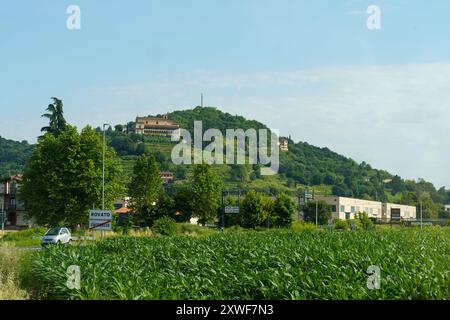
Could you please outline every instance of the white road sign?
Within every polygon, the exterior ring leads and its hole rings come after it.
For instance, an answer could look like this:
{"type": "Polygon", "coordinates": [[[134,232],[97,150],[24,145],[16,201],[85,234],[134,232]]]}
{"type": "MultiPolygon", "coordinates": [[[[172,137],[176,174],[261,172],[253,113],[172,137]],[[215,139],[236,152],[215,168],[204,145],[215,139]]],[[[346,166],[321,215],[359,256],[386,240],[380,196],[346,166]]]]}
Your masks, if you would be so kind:
{"type": "Polygon", "coordinates": [[[239,213],[239,207],[237,206],[226,206],[225,209],[225,213],[239,213]]]}
{"type": "Polygon", "coordinates": [[[111,230],[112,228],[112,211],[110,210],[90,210],[89,213],[89,227],[90,229],[106,231],[104,230],[111,230]]]}
{"type": "Polygon", "coordinates": [[[90,210],[89,213],[89,219],[92,220],[112,220],[112,211],[110,210],[90,210]]]}
{"type": "Polygon", "coordinates": [[[90,220],[89,223],[89,228],[91,229],[104,231],[107,230],[111,230],[112,228],[112,221],[110,220],[90,220]]]}

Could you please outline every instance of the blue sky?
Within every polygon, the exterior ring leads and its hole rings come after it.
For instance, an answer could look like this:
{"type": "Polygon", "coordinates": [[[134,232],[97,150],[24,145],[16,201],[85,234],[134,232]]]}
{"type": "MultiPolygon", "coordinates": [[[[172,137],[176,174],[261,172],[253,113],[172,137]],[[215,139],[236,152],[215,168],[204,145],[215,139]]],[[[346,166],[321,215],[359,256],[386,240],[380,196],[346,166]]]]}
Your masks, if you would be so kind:
{"type": "Polygon", "coordinates": [[[159,113],[199,105],[200,92],[205,92],[205,104],[216,106],[225,111],[259,120],[295,139],[330,148],[352,158],[409,178],[424,177],[439,186],[450,186],[450,173],[447,168],[450,155],[448,128],[450,113],[450,2],[445,0],[423,1],[324,1],[269,1],[265,0],[217,1],[132,1],[103,0],[89,1],[31,0],[8,1],[0,0],[0,135],[12,139],[34,141],[44,123],[40,116],[52,95],[63,99],[68,121],[80,127],[89,124],[97,126],[104,122],[125,123],[139,114],[159,113]],[[71,3],[81,7],[81,30],[70,31],[66,27],[66,9],[71,3]],[[370,30],[366,28],[367,7],[373,4],[381,7],[382,30],[370,30]]]}

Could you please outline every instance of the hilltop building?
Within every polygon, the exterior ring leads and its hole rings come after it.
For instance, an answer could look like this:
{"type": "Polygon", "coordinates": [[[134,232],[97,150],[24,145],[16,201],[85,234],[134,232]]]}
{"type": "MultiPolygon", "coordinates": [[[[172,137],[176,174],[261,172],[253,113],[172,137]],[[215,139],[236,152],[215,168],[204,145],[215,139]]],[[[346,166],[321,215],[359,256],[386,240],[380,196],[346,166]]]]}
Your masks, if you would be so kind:
{"type": "Polygon", "coordinates": [[[130,131],[137,134],[159,136],[171,136],[173,132],[180,128],[180,125],[168,119],[168,115],[164,115],[161,117],[136,117],[136,121],[133,123],[131,125],[130,131]]]}
{"type": "Polygon", "coordinates": [[[325,202],[331,206],[332,212],[332,217],[346,220],[355,219],[358,212],[365,212],[369,217],[379,219],[386,221],[405,220],[416,219],[416,207],[412,206],[374,201],[335,196],[314,196],[317,200],[325,202]]]}
{"type": "Polygon", "coordinates": [[[280,138],[279,143],[281,152],[282,151],[288,151],[289,145],[289,140],[285,138],[280,138]]]}
{"type": "Polygon", "coordinates": [[[174,181],[174,176],[173,172],[167,171],[162,171],[161,173],[160,171],[160,176],[163,183],[169,183],[174,181]]]}
{"type": "Polygon", "coordinates": [[[445,211],[448,212],[450,212],[450,205],[445,205],[444,208],[445,206],[445,211]]]}

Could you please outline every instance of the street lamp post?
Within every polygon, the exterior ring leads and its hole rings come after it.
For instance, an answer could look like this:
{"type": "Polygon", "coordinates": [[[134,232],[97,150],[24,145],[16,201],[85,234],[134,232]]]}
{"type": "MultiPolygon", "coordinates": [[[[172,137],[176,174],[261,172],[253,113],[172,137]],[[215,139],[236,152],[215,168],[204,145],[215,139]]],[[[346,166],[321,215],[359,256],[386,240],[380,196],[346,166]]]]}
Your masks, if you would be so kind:
{"type": "Polygon", "coordinates": [[[316,199],[315,215],[316,221],[316,230],[318,227],[318,200],[316,199]]]}
{"type": "Polygon", "coordinates": [[[105,131],[105,127],[107,126],[111,126],[108,124],[103,124],[103,143],[102,162],[102,210],[104,210],[105,206],[105,199],[104,201],[105,195],[105,148],[106,143],[105,131]]]}
{"type": "Polygon", "coordinates": [[[421,199],[420,204],[420,217],[421,221],[420,224],[422,230],[423,228],[423,202],[421,199]]]}

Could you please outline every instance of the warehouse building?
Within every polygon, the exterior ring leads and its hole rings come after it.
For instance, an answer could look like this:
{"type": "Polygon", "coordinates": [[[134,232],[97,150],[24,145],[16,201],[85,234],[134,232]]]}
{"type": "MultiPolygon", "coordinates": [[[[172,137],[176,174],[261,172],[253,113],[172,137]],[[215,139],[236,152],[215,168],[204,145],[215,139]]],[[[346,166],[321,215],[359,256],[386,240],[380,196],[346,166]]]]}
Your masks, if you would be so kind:
{"type": "Polygon", "coordinates": [[[384,220],[401,220],[416,219],[416,208],[417,207],[390,203],[384,203],[376,201],[335,196],[317,196],[316,194],[315,199],[325,202],[331,206],[332,213],[332,217],[342,219],[344,220],[355,219],[358,212],[365,212],[369,217],[384,220]]]}

